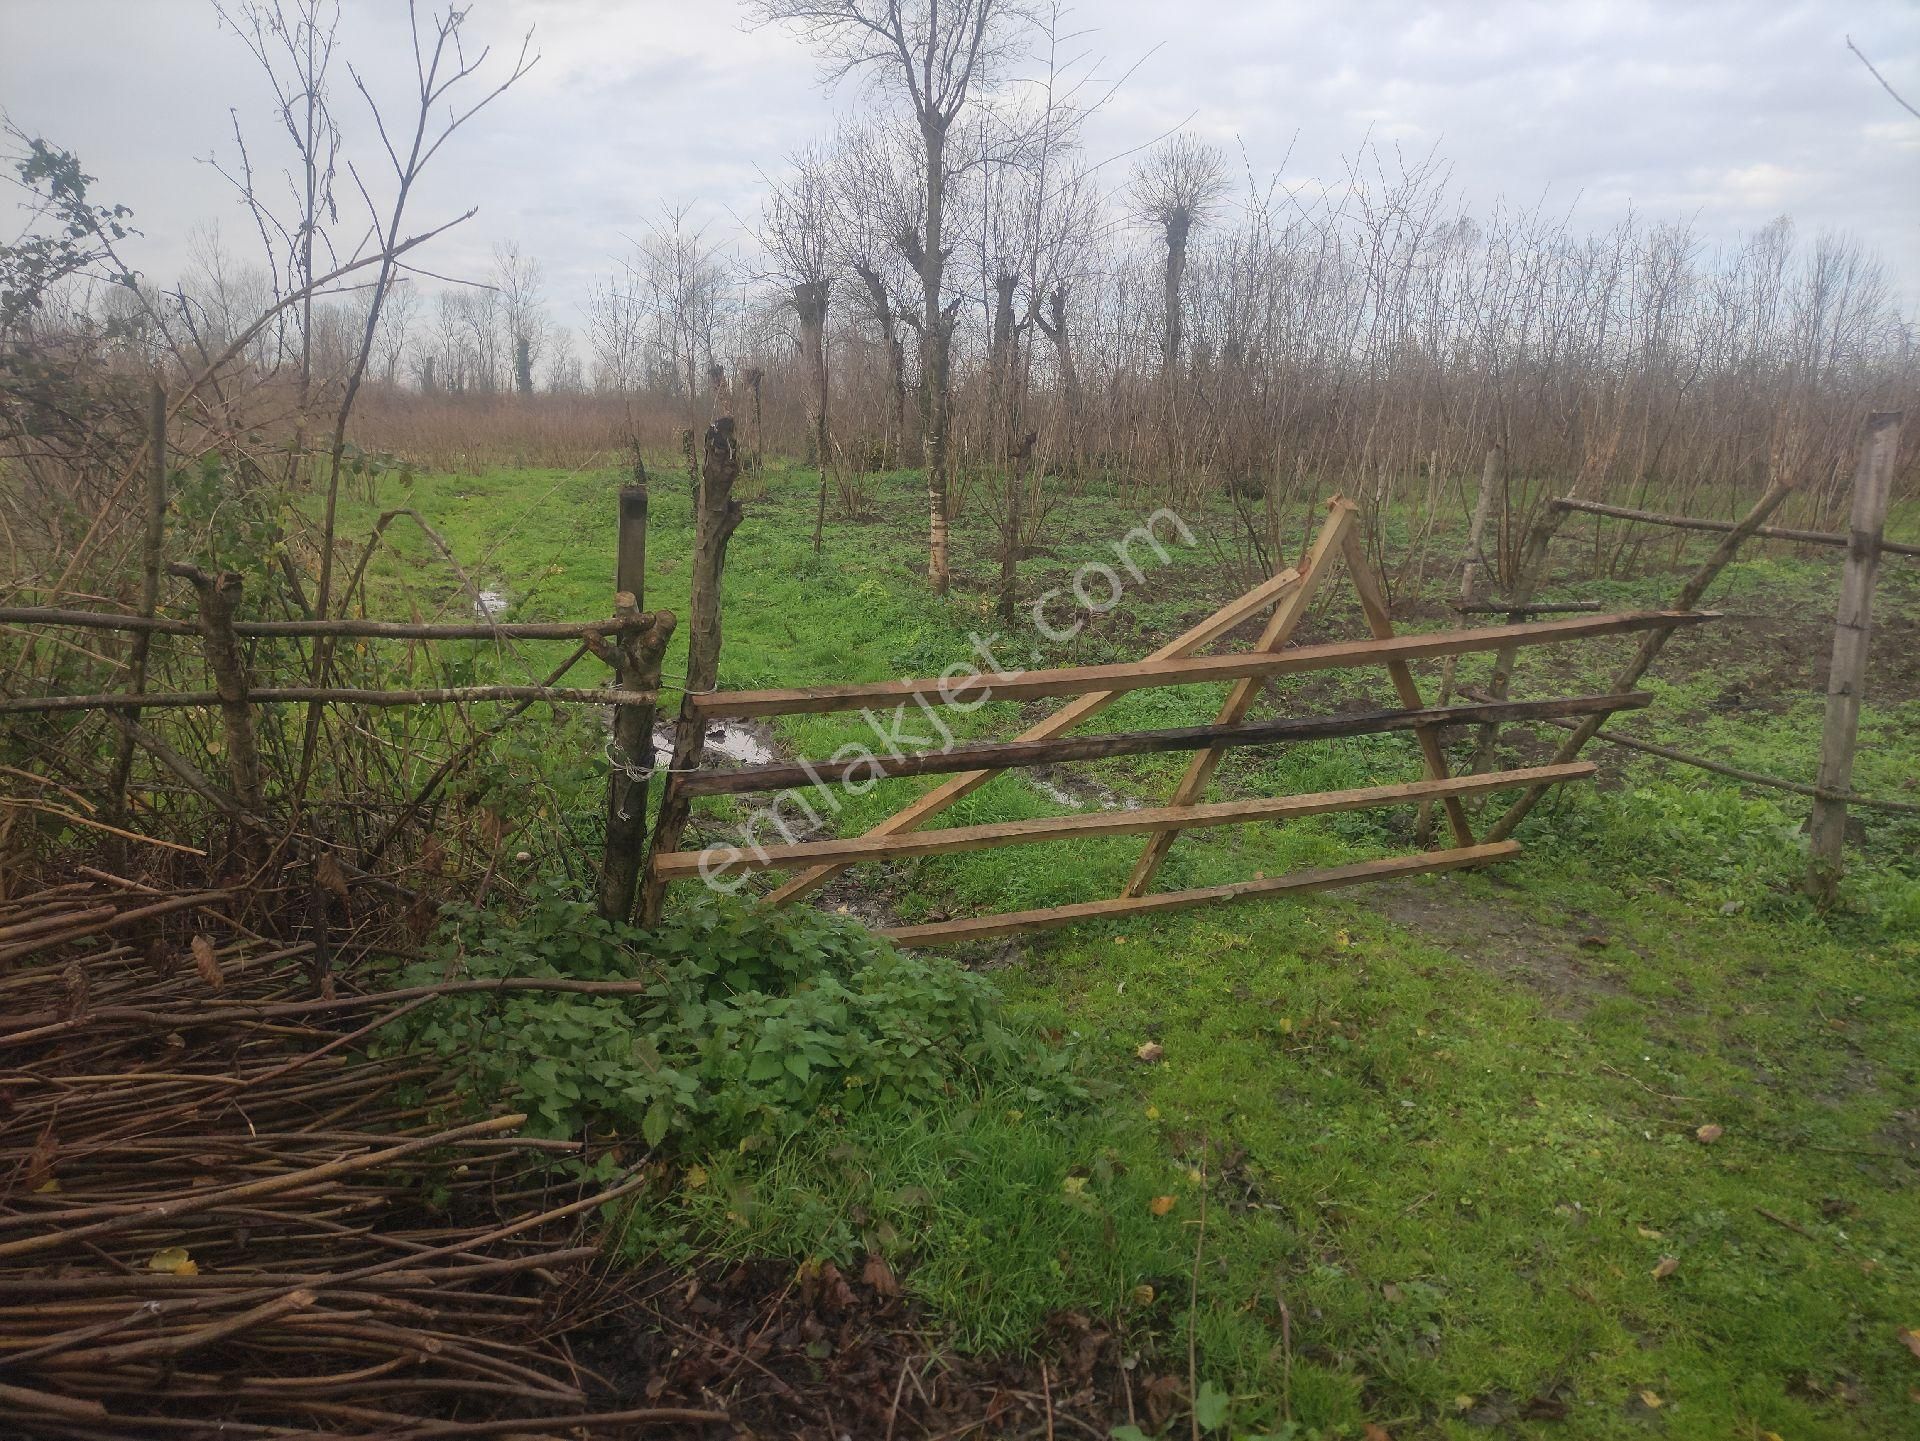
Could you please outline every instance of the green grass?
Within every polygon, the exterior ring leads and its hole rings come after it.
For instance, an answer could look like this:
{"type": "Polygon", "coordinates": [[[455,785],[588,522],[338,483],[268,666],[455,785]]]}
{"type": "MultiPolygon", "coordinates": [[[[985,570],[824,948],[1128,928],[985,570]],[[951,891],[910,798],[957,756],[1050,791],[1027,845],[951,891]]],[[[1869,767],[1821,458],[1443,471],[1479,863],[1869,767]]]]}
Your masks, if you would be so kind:
{"type": "MultiPolygon", "coordinates": [[[[1199,1374],[1234,1396],[1228,1435],[1255,1436],[1290,1416],[1311,1434],[1358,1436],[1367,1421],[1415,1436],[1838,1438],[1920,1433],[1920,1364],[1898,1335],[1920,1321],[1920,826],[1871,816],[1841,913],[1821,917],[1797,896],[1803,804],[1599,750],[1609,782],[1552,800],[1520,832],[1528,852],[1498,871],[1063,931],[1022,946],[995,975],[1018,1022],[1067,1040],[1111,1090],[1092,1116],[1030,1112],[1007,1094],[968,1095],[916,1116],[867,1113],[778,1147],[701,1158],[637,1225],[646,1245],[842,1260],[884,1254],[958,1345],[1001,1350],[1031,1345],[1050,1311],[1077,1308],[1118,1324],[1154,1367],[1183,1372],[1196,1244],[1199,1374]]],[[[809,684],[934,672],[968,656],[968,632],[990,630],[985,518],[961,518],[953,599],[935,603],[921,584],[921,496],[911,475],[883,482],[878,522],[829,521],[823,555],[811,552],[813,475],[777,469],[732,544],[723,685],[809,684]]],[[[1762,557],[1734,566],[1708,599],[1735,619],[1682,635],[1656,670],[1657,705],[1621,728],[1760,770],[1811,780],[1822,704],[1809,666],[1783,668],[1775,619],[1819,637],[1838,580],[1834,560],[1762,557]]],[[[481,583],[506,589],[520,618],[606,614],[617,476],[523,471],[420,479],[412,497],[481,583]]],[[[1071,902],[1114,893],[1138,848],[1124,840],[971,853],[856,872],[828,897],[906,919],[1071,902]]],[[[1386,812],[1193,834],[1177,844],[1160,884],[1189,886],[1409,850],[1409,817],[1386,812]]],[[[1213,547],[1188,548],[1045,664],[1137,656],[1232,594],[1213,547]]],[[[1417,763],[1404,736],[1233,753],[1215,783],[1220,795],[1324,789],[1414,778],[1417,763]]],[[[585,721],[528,741],[523,762],[564,778],[549,864],[588,866],[603,763],[585,721]]],[[[1097,492],[1066,506],[1022,577],[1030,596],[1102,553],[1140,514],[1097,492]]],[[[1866,707],[1858,788],[1908,796],[1920,754],[1920,698],[1894,690],[1866,707]]],[[[655,479],[647,603],[684,611],[690,515],[685,479],[655,479]]],[[[374,572],[373,611],[462,604],[425,547],[405,536],[374,572]]],[[[1523,658],[1519,694],[1601,688],[1631,641],[1523,658]]],[[[1115,729],[1206,720],[1217,688],[1130,695],[1106,717],[1115,729]]],[[[1057,812],[1030,780],[1007,775],[953,809],[956,824],[1057,812]]],[[[1125,795],[1162,795],[1184,759],[1145,756],[1074,768],[1125,795]]],[[[1383,682],[1310,676],[1277,687],[1282,707],[1388,698],[1383,682]]],[[[1556,587],[1556,595],[1654,605],[1677,586],[1666,573],[1556,587]]],[[[780,721],[780,744],[816,756],[860,732],[857,718],[780,721]]],[[[892,781],[830,818],[840,834],[863,830],[920,788],[892,781]]],[[[1880,613],[1909,622],[1920,610],[1913,568],[1887,567],[1880,613]]],[[[1312,637],[1358,634],[1358,614],[1342,599],[1315,613],[1312,637]]],[[[1009,733],[1015,708],[995,705],[955,722],[961,733],[1009,733]]],[[[557,647],[484,662],[516,676],[553,663],[557,647]]],[[[700,835],[723,840],[739,812],[703,806],[700,835]]],[[[1187,516],[1197,533],[1228,535],[1226,515],[1187,516]]]]}

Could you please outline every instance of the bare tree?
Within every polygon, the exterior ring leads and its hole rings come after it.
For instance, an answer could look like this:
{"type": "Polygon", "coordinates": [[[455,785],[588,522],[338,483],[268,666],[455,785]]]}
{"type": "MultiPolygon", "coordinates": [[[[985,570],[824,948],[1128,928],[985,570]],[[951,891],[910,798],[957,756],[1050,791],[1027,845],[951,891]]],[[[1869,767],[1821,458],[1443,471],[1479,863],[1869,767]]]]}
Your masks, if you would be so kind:
{"type": "Polygon", "coordinates": [[[829,460],[828,419],[829,376],[826,349],[826,330],[832,279],[830,249],[834,210],[827,160],[820,149],[811,146],[792,155],[790,173],[783,181],[771,182],[771,193],[763,211],[759,233],[760,246],[772,268],[768,276],[784,290],[798,325],[799,350],[807,372],[808,462],[822,467],[821,492],[824,497],[829,460]]]}
{"type": "Polygon", "coordinates": [[[582,360],[575,352],[573,332],[568,327],[558,326],[549,331],[547,345],[546,388],[548,392],[559,394],[577,394],[585,390],[582,360]]]}
{"type": "Polygon", "coordinates": [[[936,594],[945,594],[949,586],[948,495],[951,348],[958,297],[948,300],[944,280],[950,245],[944,230],[948,188],[953,171],[947,151],[956,120],[981,93],[999,65],[1013,52],[1028,17],[1008,0],[864,0],[751,0],[748,11],[761,23],[789,23],[820,58],[827,84],[859,73],[906,103],[920,140],[924,200],[918,229],[904,230],[898,241],[920,276],[921,414],[930,517],[929,580],[936,594]]]}
{"type": "Polygon", "coordinates": [[[908,451],[906,417],[907,378],[906,353],[901,337],[903,299],[920,278],[908,265],[898,237],[918,228],[919,208],[925,192],[911,174],[913,157],[906,153],[897,128],[869,125],[843,128],[836,137],[831,162],[834,246],[837,266],[849,275],[860,314],[874,326],[886,355],[888,377],[886,457],[893,464],[902,463],[908,451]]]}
{"type": "Polygon", "coordinates": [[[637,256],[628,262],[627,289],[639,291],[641,308],[651,328],[644,360],[653,380],[684,401],[686,427],[697,434],[703,427],[702,380],[714,359],[714,341],[726,280],[716,249],[685,206],[668,206],[640,240],[637,256]]]}
{"type": "Polygon", "coordinates": [[[402,277],[390,287],[379,323],[377,347],[380,358],[380,372],[383,382],[390,387],[397,383],[414,315],[418,307],[419,295],[417,284],[402,277]]]}
{"type": "Polygon", "coordinates": [[[1203,226],[1216,212],[1227,191],[1223,156],[1218,147],[1181,132],[1156,146],[1137,164],[1130,183],[1130,200],[1138,216],[1161,230],[1166,246],[1163,295],[1162,354],[1164,371],[1171,376],[1178,365],[1183,335],[1182,285],[1187,265],[1190,235],[1196,226],[1203,226]]]}
{"type": "Polygon", "coordinates": [[[543,272],[539,260],[524,254],[516,241],[505,241],[495,245],[492,283],[499,295],[515,390],[522,395],[532,394],[534,371],[542,353],[548,330],[548,318],[541,291],[543,272]]]}

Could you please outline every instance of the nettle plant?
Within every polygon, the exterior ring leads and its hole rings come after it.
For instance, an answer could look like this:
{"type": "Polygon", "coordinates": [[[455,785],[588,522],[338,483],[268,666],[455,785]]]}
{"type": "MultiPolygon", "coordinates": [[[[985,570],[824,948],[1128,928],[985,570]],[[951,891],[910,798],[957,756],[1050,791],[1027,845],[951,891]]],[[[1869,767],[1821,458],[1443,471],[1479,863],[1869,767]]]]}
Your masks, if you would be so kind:
{"type": "Polygon", "coordinates": [[[468,909],[452,916],[429,959],[405,970],[401,984],[431,984],[444,979],[537,976],[594,980],[651,979],[644,992],[617,996],[512,992],[444,997],[411,1023],[404,1040],[433,1050],[465,1075],[470,1094],[508,1100],[529,1113],[531,1131],[550,1136],[612,1133],[698,1151],[754,1147],[865,1106],[901,1107],[932,1102],[963,1088],[1017,1084],[1035,1104],[1079,1096],[1066,1053],[1030,1042],[1001,1023],[998,995],[988,981],[946,960],[904,954],[856,924],[806,911],[776,911],[725,898],[704,899],[652,933],[608,923],[586,902],[546,893],[517,919],[468,909]]]}

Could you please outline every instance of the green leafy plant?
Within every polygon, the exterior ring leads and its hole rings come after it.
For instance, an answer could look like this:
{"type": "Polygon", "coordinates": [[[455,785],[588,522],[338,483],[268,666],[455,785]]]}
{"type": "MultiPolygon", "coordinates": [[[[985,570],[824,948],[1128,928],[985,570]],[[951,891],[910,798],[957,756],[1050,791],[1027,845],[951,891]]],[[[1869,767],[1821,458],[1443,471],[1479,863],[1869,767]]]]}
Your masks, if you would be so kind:
{"type": "Polygon", "coordinates": [[[867,1106],[903,1106],[936,1101],[965,1077],[980,1082],[1017,1078],[1037,1101],[1074,1091],[1063,1055],[1027,1045],[1002,1023],[991,983],[947,961],[903,954],[855,924],[807,912],[781,912],[720,899],[689,908],[652,934],[608,923],[583,902],[547,893],[516,921],[469,909],[449,924],[432,959],[410,967],[400,980],[413,986],[455,976],[650,980],[644,992],[614,996],[524,992],[448,997],[424,1014],[407,1038],[432,1049],[466,1074],[473,1094],[511,1098],[548,1136],[610,1130],[659,1146],[671,1140],[706,1148],[752,1146],[867,1106]]]}

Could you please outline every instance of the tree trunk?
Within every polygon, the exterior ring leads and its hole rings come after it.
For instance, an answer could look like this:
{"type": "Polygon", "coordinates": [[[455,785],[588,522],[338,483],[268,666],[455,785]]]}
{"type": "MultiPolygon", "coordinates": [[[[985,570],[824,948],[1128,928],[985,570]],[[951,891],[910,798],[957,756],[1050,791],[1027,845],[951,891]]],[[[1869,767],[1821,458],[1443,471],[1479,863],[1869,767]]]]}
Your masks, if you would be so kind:
{"type": "Polygon", "coordinates": [[[930,524],[929,579],[934,594],[944,596],[949,588],[948,446],[950,330],[941,302],[945,254],[943,250],[944,164],[945,129],[942,123],[930,117],[921,124],[925,146],[925,232],[920,264],[923,293],[921,387],[920,400],[930,524]]]}
{"type": "Polygon", "coordinates": [[[994,279],[995,300],[990,344],[989,373],[990,396],[989,403],[990,455],[1004,463],[1011,463],[1018,420],[1014,386],[1015,322],[1013,300],[1018,281],[1017,276],[1001,275],[994,279]]]}
{"type": "Polygon", "coordinates": [[[1061,388],[1063,409],[1063,450],[1070,464],[1077,461],[1076,437],[1080,400],[1079,384],[1066,311],[1067,287],[1058,284],[1048,296],[1048,315],[1036,316],[1036,322],[1055,348],[1061,388]]]}
{"type": "Polygon", "coordinates": [[[801,351],[807,368],[809,391],[807,399],[808,425],[808,462],[819,466],[824,473],[828,463],[828,374],[824,336],[829,296],[829,281],[819,280],[794,285],[791,298],[799,322],[801,351]]]}
{"type": "Polygon", "coordinates": [[[998,604],[999,619],[1010,626],[1015,620],[1017,592],[1017,563],[1020,557],[1023,522],[1023,508],[1028,472],[1037,438],[1036,432],[1028,431],[1018,446],[1013,448],[1007,459],[1002,520],[1000,590],[998,604]]]}
{"type": "Polygon", "coordinates": [[[1163,372],[1171,380],[1177,366],[1183,337],[1181,294],[1187,255],[1187,241],[1191,222],[1184,210],[1174,212],[1166,222],[1167,257],[1164,276],[1163,372]]]}
{"type": "Polygon", "coordinates": [[[906,427],[906,389],[904,347],[898,332],[898,321],[885,284],[876,269],[862,261],[854,261],[853,269],[867,289],[888,359],[891,390],[888,433],[885,438],[887,463],[892,467],[904,463],[906,427]]]}

